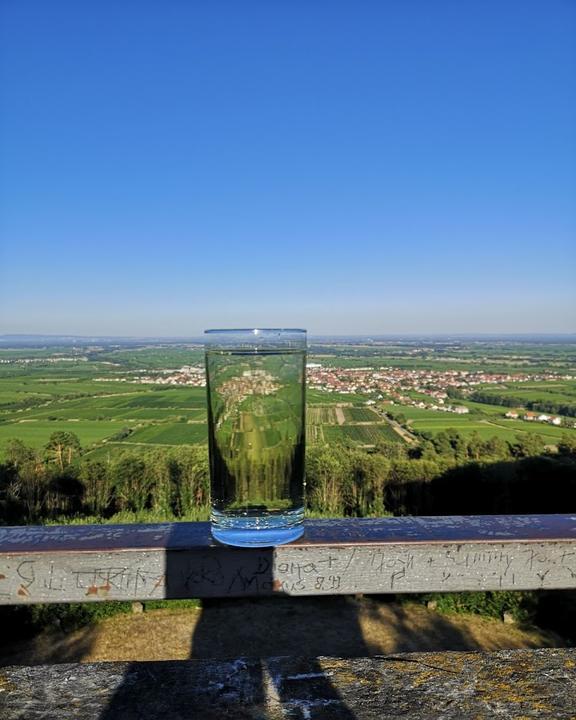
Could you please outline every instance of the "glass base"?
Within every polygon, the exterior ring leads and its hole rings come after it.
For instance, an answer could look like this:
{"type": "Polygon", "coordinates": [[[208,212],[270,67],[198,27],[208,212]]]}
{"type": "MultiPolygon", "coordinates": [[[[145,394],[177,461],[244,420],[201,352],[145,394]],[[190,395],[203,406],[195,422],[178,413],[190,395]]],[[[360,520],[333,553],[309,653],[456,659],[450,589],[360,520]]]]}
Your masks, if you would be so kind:
{"type": "Polygon", "coordinates": [[[260,516],[240,516],[230,515],[213,510],[211,518],[211,531],[214,538],[225,544],[241,547],[268,547],[291,542],[302,536],[304,532],[303,517],[304,519],[304,508],[276,515],[260,516]]]}

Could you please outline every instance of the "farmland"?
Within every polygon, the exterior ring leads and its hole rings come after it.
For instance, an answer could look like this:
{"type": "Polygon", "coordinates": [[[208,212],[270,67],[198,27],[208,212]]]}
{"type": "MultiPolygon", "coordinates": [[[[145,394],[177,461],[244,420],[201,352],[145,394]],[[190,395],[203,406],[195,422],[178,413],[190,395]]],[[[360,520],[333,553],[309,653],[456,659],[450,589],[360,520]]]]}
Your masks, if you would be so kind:
{"type": "Polygon", "coordinates": [[[373,409],[363,407],[344,408],[344,415],[347,422],[367,422],[369,423],[379,419],[377,414],[373,409]]]}
{"type": "Polygon", "coordinates": [[[470,410],[468,415],[460,415],[408,406],[399,407],[395,410],[406,418],[406,425],[409,429],[433,434],[453,430],[465,436],[477,432],[483,440],[492,437],[497,437],[507,441],[513,442],[518,434],[532,433],[539,437],[548,444],[553,444],[561,439],[567,432],[576,435],[575,430],[558,427],[538,422],[525,422],[521,420],[513,420],[505,417],[507,408],[500,407],[487,404],[465,401],[461,403],[470,410]]]}
{"type": "Polygon", "coordinates": [[[203,443],[207,442],[207,427],[205,423],[164,423],[162,424],[154,424],[138,430],[127,438],[125,444],[129,445],[134,443],[170,445],[191,444],[203,443]]]}
{"type": "MultiPolygon", "coordinates": [[[[86,454],[96,456],[134,449],[207,443],[205,388],[188,384],[170,385],[170,374],[183,366],[196,366],[201,373],[202,355],[199,345],[155,346],[147,344],[140,347],[18,348],[0,350],[0,455],[7,440],[15,437],[36,449],[44,446],[53,432],[64,430],[76,433],[86,454]]],[[[574,373],[576,362],[573,344],[497,345],[468,344],[436,345],[399,342],[374,346],[366,344],[313,344],[311,359],[318,367],[353,372],[368,368],[367,373],[380,371],[384,364],[395,371],[398,377],[427,367],[435,378],[455,372],[506,372],[509,379],[498,384],[479,384],[474,393],[483,393],[481,401],[462,395],[456,402],[470,410],[466,415],[429,409],[431,381],[429,376],[404,390],[405,401],[397,399],[390,405],[391,392],[357,388],[350,391],[341,379],[337,392],[311,386],[307,393],[307,440],[310,445],[342,443],[367,449],[388,442],[404,442],[386,416],[401,416],[400,421],[409,432],[434,434],[451,429],[467,437],[475,431],[484,439],[495,436],[513,443],[515,436],[534,432],[548,445],[555,445],[564,435],[576,433],[569,417],[562,418],[562,427],[504,417],[508,408],[494,403],[504,395],[521,403],[550,402],[566,407],[576,403],[576,379],[570,374],[554,376],[551,372],[574,373]],[[514,372],[522,373],[522,382],[514,381],[514,372]]]]}
{"type": "Polygon", "coordinates": [[[339,426],[334,426],[322,427],[324,441],[328,443],[339,442],[367,447],[377,446],[381,442],[402,442],[401,437],[386,423],[381,423],[377,424],[350,424],[339,426]]]}
{"type": "MultiPolygon", "coordinates": [[[[164,446],[188,444],[205,444],[207,440],[205,388],[167,387],[151,384],[134,384],[94,379],[96,374],[83,364],[81,376],[70,379],[65,372],[33,365],[24,376],[20,367],[12,376],[4,372],[0,380],[0,454],[7,440],[15,438],[34,448],[44,447],[53,432],[65,430],[76,433],[87,455],[100,456],[106,446],[106,454],[143,446],[164,446]],[[118,433],[126,435],[120,440],[115,440],[118,433]]],[[[335,395],[311,390],[308,410],[309,442],[343,441],[370,444],[389,436],[387,425],[374,411],[351,403],[363,403],[364,397],[352,394],[335,395]],[[344,432],[334,431],[325,438],[321,429],[343,422],[344,416],[336,411],[344,406],[347,426],[344,432]],[[363,420],[382,423],[367,430],[355,432],[353,423],[348,433],[348,424],[363,420]]],[[[117,371],[108,369],[111,378],[117,371]]],[[[70,370],[74,373],[78,369],[71,365],[70,370]]],[[[400,440],[394,432],[393,439],[400,440]]]]}
{"type": "Polygon", "coordinates": [[[473,394],[472,398],[479,401],[505,407],[518,407],[532,411],[549,412],[576,418],[576,381],[557,382],[553,381],[539,384],[508,382],[498,387],[481,387],[473,394]]]}
{"type": "Polygon", "coordinates": [[[518,434],[531,432],[543,438],[545,442],[550,443],[560,440],[565,431],[560,428],[548,426],[532,426],[522,422],[506,420],[495,422],[485,419],[472,419],[465,417],[448,417],[435,415],[437,417],[416,419],[409,423],[410,427],[416,430],[435,434],[444,431],[454,430],[460,434],[466,436],[474,432],[478,433],[483,440],[494,436],[512,442],[518,434]]]}
{"type": "Polygon", "coordinates": [[[119,432],[124,426],[123,424],[109,421],[102,422],[96,421],[82,421],[50,422],[32,421],[28,422],[8,423],[0,424],[0,448],[5,445],[6,441],[16,438],[20,440],[30,447],[41,448],[47,443],[51,434],[57,431],[66,431],[76,433],[83,447],[91,447],[119,432]]]}

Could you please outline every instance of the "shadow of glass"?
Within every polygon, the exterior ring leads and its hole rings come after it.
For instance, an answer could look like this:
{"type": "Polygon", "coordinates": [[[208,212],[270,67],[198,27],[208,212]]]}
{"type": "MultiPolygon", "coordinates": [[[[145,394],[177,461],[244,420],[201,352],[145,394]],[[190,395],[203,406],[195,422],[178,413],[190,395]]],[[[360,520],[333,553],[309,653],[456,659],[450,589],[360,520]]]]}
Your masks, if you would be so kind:
{"type": "MultiPolygon", "coordinates": [[[[166,553],[166,598],[193,597],[195,585],[211,588],[214,599],[207,599],[191,639],[190,658],[200,661],[195,667],[182,663],[132,663],[128,668],[99,720],[155,720],[162,716],[177,718],[200,716],[204,718],[271,718],[279,715],[296,720],[330,718],[336,720],[354,720],[354,716],[342,699],[318,660],[317,655],[367,655],[369,650],[364,644],[355,606],[346,598],[332,599],[335,622],[329,630],[323,622],[310,623],[311,598],[291,600],[285,596],[249,599],[238,597],[248,592],[265,595],[277,588],[273,576],[274,548],[244,549],[229,548],[216,554],[210,550],[216,545],[204,538],[206,550],[200,557],[187,555],[183,527],[175,523],[168,545],[172,549],[166,553]],[[289,656],[294,662],[274,661],[277,656],[289,656]],[[300,673],[297,658],[305,659],[300,673]],[[175,684],[176,675],[181,679],[175,684]]],[[[329,607],[328,598],[319,600],[329,607]]]]}

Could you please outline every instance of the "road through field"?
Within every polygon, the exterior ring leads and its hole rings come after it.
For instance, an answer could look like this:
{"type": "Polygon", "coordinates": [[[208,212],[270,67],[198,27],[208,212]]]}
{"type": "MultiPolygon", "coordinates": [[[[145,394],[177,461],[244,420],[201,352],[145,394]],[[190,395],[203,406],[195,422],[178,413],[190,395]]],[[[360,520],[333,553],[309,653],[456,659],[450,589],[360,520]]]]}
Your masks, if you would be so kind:
{"type": "Polygon", "coordinates": [[[417,438],[413,435],[398,423],[395,420],[389,419],[387,420],[392,427],[407,443],[412,444],[417,444],[417,438]]]}
{"type": "MultiPolygon", "coordinates": [[[[482,423],[495,427],[508,430],[518,434],[537,434],[541,437],[545,437],[551,441],[550,444],[552,445],[561,440],[561,436],[557,433],[546,432],[542,432],[538,425],[542,425],[546,428],[545,423],[537,423],[527,424],[526,429],[515,426],[511,427],[504,422],[502,423],[498,423],[491,420],[483,420],[482,423]]],[[[556,429],[562,430],[561,428],[553,428],[556,429]]]]}

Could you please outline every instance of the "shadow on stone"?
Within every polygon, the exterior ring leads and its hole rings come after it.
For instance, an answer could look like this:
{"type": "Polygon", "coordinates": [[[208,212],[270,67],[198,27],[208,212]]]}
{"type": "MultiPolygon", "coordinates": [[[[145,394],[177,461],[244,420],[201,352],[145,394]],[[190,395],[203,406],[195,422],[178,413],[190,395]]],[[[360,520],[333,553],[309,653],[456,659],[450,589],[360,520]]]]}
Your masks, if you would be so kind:
{"type": "MultiPolygon", "coordinates": [[[[242,550],[230,548],[229,552],[234,561],[233,571],[226,571],[214,562],[208,548],[205,559],[193,567],[188,566],[183,555],[173,551],[166,555],[166,596],[172,595],[171,587],[189,586],[190,592],[198,575],[209,576],[214,586],[214,595],[224,600],[207,600],[192,638],[190,658],[228,658],[226,663],[182,664],[179,683],[175,683],[173,674],[167,674],[163,663],[132,663],[99,720],[157,720],[160,716],[176,720],[200,716],[205,719],[238,718],[270,718],[355,720],[353,716],[315,657],[305,661],[305,672],[299,672],[298,658],[293,658],[288,673],[280,671],[287,663],[261,659],[276,647],[275,655],[292,655],[295,649],[300,656],[315,655],[322,648],[321,633],[312,633],[306,622],[306,599],[302,601],[302,608],[295,611],[293,605],[282,604],[282,598],[268,598],[258,601],[233,598],[249,588],[253,592],[266,592],[273,588],[273,548],[242,550]],[[239,616],[235,622],[223,622],[226,614],[239,616]]],[[[340,624],[351,626],[356,640],[355,653],[366,653],[354,608],[343,599],[339,599],[341,610],[340,624]]]]}

